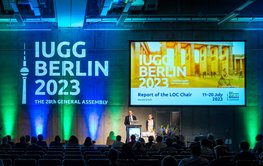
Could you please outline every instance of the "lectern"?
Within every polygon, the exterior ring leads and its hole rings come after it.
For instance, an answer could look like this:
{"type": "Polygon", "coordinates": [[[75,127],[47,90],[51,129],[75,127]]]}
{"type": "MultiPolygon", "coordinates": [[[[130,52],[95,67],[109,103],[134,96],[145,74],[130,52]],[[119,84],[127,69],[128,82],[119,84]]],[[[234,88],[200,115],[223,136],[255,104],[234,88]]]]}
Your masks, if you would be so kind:
{"type": "Polygon", "coordinates": [[[141,136],[141,126],[143,125],[126,125],[126,142],[129,142],[130,141],[130,137],[131,135],[135,135],[136,137],[136,141],[138,141],[138,140],[141,136]]]}

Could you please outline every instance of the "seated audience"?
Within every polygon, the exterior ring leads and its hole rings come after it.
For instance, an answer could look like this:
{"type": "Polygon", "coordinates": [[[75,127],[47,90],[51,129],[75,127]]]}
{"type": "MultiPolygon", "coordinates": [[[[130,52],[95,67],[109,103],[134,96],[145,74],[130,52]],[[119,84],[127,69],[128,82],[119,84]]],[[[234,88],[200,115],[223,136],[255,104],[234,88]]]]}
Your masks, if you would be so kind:
{"type": "Polygon", "coordinates": [[[128,143],[128,144],[131,149],[136,142],[136,136],[135,135],[131,135],[130,137],[131,141],[129,142],[128,143]]]}
{"type": "Polygon", "coordinates": [[[209,141],[209,146],[207,146],[211,149],[213,149],[214,148],[216,144],[214,135],[211,133],[210,132],[207,136],[207,140],[209,141]]]}
{"type": "Polygon", "coordinates": [[[210,162],[210,166],[232,166],[233,164],[230,158],[228,157],[226,157],[226,147],[222,145],[217,145],[214,149],[216,159],[215,159],[210,162]]]}
{"type": "Polygon", "coordinates": [[[154,142],[154,137],[153,136],[149,136],[148,138],[148,142],[145,144],[146,148],[150,148],[154,143],[153,140],[154,142]]]}
{"type": "Polygon", "coordinates": [[[30,144],[31,137],[29,136],[31,135],[25,135],[27,145],[28,144],[30,144]]]}
{"type": "Polygon", "coordinates": [[[121,142],[121,137],[119,134],[116,138],[116,142],[115,140],[113,144],[112,143],[112,148],[121,148],[124,144],[125,143],[121,142]]]}
{"type": "Polygon", "coordinates": [[[92,147],[93,145],[93,143],[91,137],[86,137],[83,145],[86,147],[92,147]]]}
{"type": "Polygon", "coordinates": [[[190,158],[186,158],[181,160],[179,164],[179,166],[191,166],[196,165],[209,166],[209,162],[206,158],[200,157],[201,153],[201,150],[200,143],[192,143],[190,146],[191,151],[192,155],[190,158]]]}
{"type": "Polygon", "coordinates": [[[134,154],[137,155],[146,155],[146,152],[142,142],[138,141],[139,142],[135,142],[133,145],[132,149],[134,154]]]}
{"type": "Polygon", "coordinates": [[[259,155],[262,151],[263,153],[263,135],[262,134],[258,134],[256,137],[256,143],[253,149],[253,152],[257,155],[259,155]]]}
{"type": "Polygon", "coordinates": [[[106,145],[112,145],[114,143],[115,135],[113,131],[112,130],[109,134],[109,136],[108,136],[106,141],[106,145]]]}
{"type": "Polygon", "coordinates": [[[239,146],[240,146],[240,152],[237,154],[235,156],[233,161],[236,163],[236,161],[241,160],[255,160],[257,159],[254,153],[249,152],[250,144],[248,142],[244,141],[242,142],[241,142],[239,146]]]}
{"type": "Polygon", "coordinates": [[[213,155],[214,154],[213,150],[209,148],[210,144],[209,140],[207,139],[202,139],[201,142],[201,154],[204,155],[213,155]]]}
{"type": "Polygon", "coordinates": [[[134,155],[132,151],[132,149],[128,144],[124,144],[122,147],[121,156],[121,158],[126,159],[134,159],[134,155]]]}
{"type": "Polygon", "coordinates": [[[26,138],[23,136],[20,137],[20,142],[19,142],[15,144],[15,148],[21,148],[25,149],[28,145],[26,142],[26,138]]]}
{"type": "Polygon", "coordinates": [[[75,147],[79,146],[79,141],[77,137],[73,135],[69,138],[69,140],[67,146],[71,147],[75,147]]]}
{"type": "Polygon", "coordinates": [[[224,140],[222,139],[216,139],[216,146],[214,147],[214,151],[215,153],[215,148],[220,147],[224,147],[227,153],[228,151],[229,153],[229,148],[224,144],[224,140]]]}
{"type": "Polygon", "coordinates": [[[109,166],[118,166],[117,160],[119,157],[118,151],[115,149],[110,149],[109,153],[108,154],[109,162],[109,166]]]}
{"type": "Polygon", "coordinates": [[[150,149],[153,150],[161,150],[159,149],[163,148],[167,146],[162,142],[162,137],[161,136],[157,136],[156,139],[157,143],[152,145],[150,149]]]}
{"type": "Polygon", "coordinates": [[[185,137],[182,135],[178,135],[180,136],[176,136],[175,135],[177,144],[181,146],[181,148],[185,148],[186,147],[185,142],[185,137]]]}
{"type": "Polygon", "coordinates": [[[7,137],[3,137],[2,140],[2,142],[0,146],[0,149],[12,149],[12,147],[9,143],[8,145],[8,141],[7,137]]]}
{"type": "Polygon", "coordinates": [[[63,143],[61,143],[61,138],[59,136],[55,136],[55,137],[54,141],[51,142],[49,146],[50,147],[62,147],[63,145],[63,143]]]}
{"type": "Polygon", "coordinates": [[[31,136],[31,144],[27,146],[26,150],[29,151],[42,151],[43,150],[42,147],[37,144],[37,138],[33,136],[32,138],[31,136]]]}
{"type": "Polygon", "coordinates": [[[173,139],[171,138],[167,138],[165,142],[166,143],[166,147],[161,148],[160,151],[161,152],[175,153],[177,150],[173,145],[173,139]]]}
{"type": "Polygon", "coordinates": [[[182,144],[183,145],[178,139],[179,139],[179,136],[175,136],[173,139],[173,143],[172,146],[177,149],[182,149],[183,148],[182,144]]]}
{"type": "Polygon", "coordinates": [[[161,166],[177,166],[178,165],[177,160],[173,157],[169,155],[167,156],[166,156],[162,159],[161,164],[161,166]]]}
{"type": "Polygon", "coordinates": [[[14,141],[13,143],[12,140],[11,135],[8,135],[6,136],[8,140],[8,145],[9,143],[12,147],[14,145],[14,141]]]}
{"type": "Polygon", "coordinates": [[[44,138],[42,134],[40,134],[36,137],[38,138],[37,144],[43,148],[47,148],[47,144],[45,140],[44,142],[44,138]]]}
{"type": "Polygon", "coordinates": [[[145,142],[144,138],[140,137],[138,140],[138,142],[140,142],[144,148],[145,146],[145,142]]]}

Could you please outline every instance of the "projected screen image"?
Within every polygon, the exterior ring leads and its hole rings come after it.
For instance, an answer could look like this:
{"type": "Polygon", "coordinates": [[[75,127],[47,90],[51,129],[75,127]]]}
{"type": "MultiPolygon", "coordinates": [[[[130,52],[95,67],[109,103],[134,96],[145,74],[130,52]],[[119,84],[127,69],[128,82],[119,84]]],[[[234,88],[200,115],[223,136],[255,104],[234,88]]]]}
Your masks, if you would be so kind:
{"type": "Polygon", "coordinates": [[[220,105],[224,106],[239,105],[245,105],[245,41],[157,41],[130,41],[130,106],[171,106],[178,105],[182,106],[193,105],[220,105]]]}

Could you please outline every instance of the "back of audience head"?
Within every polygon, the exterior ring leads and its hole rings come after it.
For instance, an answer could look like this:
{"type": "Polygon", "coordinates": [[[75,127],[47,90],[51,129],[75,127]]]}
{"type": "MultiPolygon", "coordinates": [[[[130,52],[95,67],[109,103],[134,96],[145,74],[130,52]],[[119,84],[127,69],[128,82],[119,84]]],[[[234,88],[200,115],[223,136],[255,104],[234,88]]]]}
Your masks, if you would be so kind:
{"type": "Polygon", "coordinates": [[[30,135],[25,135],[26,141],[26,143],[29,143],[31,139],[30,135]]]}
{"type": "Polygon", "coordinates": [[[31,143],[33,144],[37,143],[37,139],[34,135],[32,138],[31,136],[31,143]]]}
{"type": "Polygon", "coordinates": [[[209,140],[207,139],[202,139],[201,141],[201,145],[205,147],[209,147],[209,140]]]}
{"type": "Polygon", "coordinates": [[[86,137],[84,143],[85,146],[89,146],[92,145],[92,141],[91,137],[86,137]]]}
{"type": "Polygon", "coordinates": [[[7,137],[3,137],[2,140],[2,144],[8,144],[8,138],[7,137]]]}
{"type": "Polygon", "coordinates": [[[218,160],[219,157],[222,157],[226,155],[226,147],[224,146],[216,146],[214,150],[215,154],[215,156],[218,160]]]}
{"type": "Polygon", "coordinates": [[[162,143],[162,137],[161,136],[157,136],[156,139],[156,141],[160,143],[161,141],[162,143]]]}
{"type": "Polygon", "coordinates": [[[131,137],[130,137],[132,142],[134,142],[136,140],[136,136],[135,135],[131,135],[131,137]]]}
{"type": "Polygon", "coordinates": [[[144,138],[141,137],[137,140],[143,144],[145,144],[145,142],[144,138]]]}
{"type": "Polygon", "coordinates": [[[148,142],[153,142],[154,141],[154,137],[153,136],[149,136],[148,138],[148,142]]]}
{"type": "Polygon", "coordinates": [[[61,140],[60,136],[56,135],[58,136],[55,136],[54,140],[56,143],[60,143],[61,141],[61,140]]]}
{"type": "Polygon", "coordinates": [[[224,145],[224,140],[220,138],[221,139],[216,139],[216,145],[224,145]]]}
{"type": "Polygon", "coordinates": [[[201,152],[201,150],[200,143],[192,143],[190,146],[191,151],[192,155],[196,156],[200,156],[201,152]]]}
{"type": "Polygon", "coordinates": [[[121,136],[119,135],[116,136],[116,141],[120,141],[119,142],[121,141],[121,136]]]}
{"type": "Polygon", "coordinates": [[[263,135],[262,134],[258,134],[256,137],[256,141],[262,141],[263,139],[263,135]]]}
{"type": "Polygon", "coordinates": [[[211,133],[210,132],[207,136],[207,139],[210,140],[214,140],[214,135],[211,133]]]}
{"type": "Polygon", "coordinates": [[[173,139],[171,138],[167,138],[165,142],[167,146],[171,146],[173,143],[173,139]]]}
{"type": "Polygon", "coordinates": [[[43,135],[41,134],[40,133],[37,137],[39,141],[43,141],[44,139],[43,135]]]}
{"type": "Polygon", "coordinates": [[[69,139],[69,145],[78,145],[79,143],[78,138],[76,136],[72,135],[69,139]]]}
{"type": "Polygon", "coordinates": [[[20,139],[20,143],[26,143],[26,139],[25,136],[21,136],[20,139]]]}
{"type": "Polygon", "coordinates": [[[11,140],[11,135],[8,135],[6,136],[9,143],[11,140]]]}
{"type": "Polygon", "coordinates": [[[169,155],[165,157],[164,157],[161,162],[161,166],[177,166],[178,165],[177,160],[173,157],[169,155]]]}
{"type": "Polygon", "coordinates": [[[240,142],[240,146],[239,144],[241,151],[248,151],[250,147],[250,145],[247,141],[244,141],[240,142]]]}

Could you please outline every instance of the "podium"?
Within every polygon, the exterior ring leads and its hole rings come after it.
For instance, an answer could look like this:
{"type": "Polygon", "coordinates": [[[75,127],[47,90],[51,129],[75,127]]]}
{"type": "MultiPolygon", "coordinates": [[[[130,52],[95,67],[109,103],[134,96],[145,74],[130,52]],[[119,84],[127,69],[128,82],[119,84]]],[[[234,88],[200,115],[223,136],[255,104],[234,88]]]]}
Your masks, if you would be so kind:
{"type": "Polygon", "coordinates": [[[129,140],[131,135],[135,135],[136,137],[136,142],[141,136],[141,129],[142,125],[126,125],[126,142],[127,142],[131,141],[129,140]]]}

